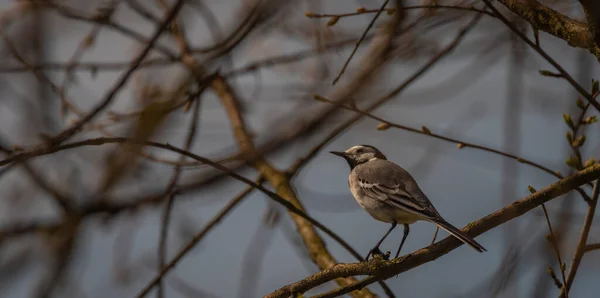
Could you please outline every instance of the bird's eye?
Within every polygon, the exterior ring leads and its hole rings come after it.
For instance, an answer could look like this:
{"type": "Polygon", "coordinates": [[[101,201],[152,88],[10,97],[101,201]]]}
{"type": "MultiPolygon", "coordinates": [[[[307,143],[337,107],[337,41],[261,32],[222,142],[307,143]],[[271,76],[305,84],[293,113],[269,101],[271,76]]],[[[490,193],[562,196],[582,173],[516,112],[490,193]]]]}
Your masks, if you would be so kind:
{"type": "Polygon", "coordinates": [[[361,148],[360,148],[356,150],[356,153],[359,154],[363,153],[364,150],[361,148]]]}

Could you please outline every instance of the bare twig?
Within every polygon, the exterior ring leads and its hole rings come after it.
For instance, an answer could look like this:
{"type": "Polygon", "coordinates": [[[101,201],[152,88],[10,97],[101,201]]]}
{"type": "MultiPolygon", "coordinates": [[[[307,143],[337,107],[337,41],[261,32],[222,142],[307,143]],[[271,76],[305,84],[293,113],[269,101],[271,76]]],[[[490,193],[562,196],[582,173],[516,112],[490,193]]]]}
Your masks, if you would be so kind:
{"type": "MultiPolygon", "coordinates": [[[[220,212],[215,215],[212,220],[208,222],[204,228],[199,232],[187,243],[182,248],[166,265],[161,267],[159,274],[150,281],[136,296],[137,298],[141,298],[147,295],[155,285],[157,285],[168,272],[177,265],[180,260],[192,249],[226,216],[245,198],[252,192],[255,187],[249,186],[243,191],[231,200],[220,212]]],[[[256,180],[256,185],[260,185],[263,180],[262,176],[256,180]]]]}
{"type": "Polygon", "coordinates": [[[103,100],[92,109],[93,110],[79,120],[72,126],[51,139],[52,144],[57,145],[67,140],[80,130],[86,123],[90,121],[105,108],[109,105],[142,62],[153,48],[154,44],[176,16],[185,2],[184,0],[178,0],[158,27],[150,40],[136,58],[132,60],[132,65],[117,81],[113,87],[109,89],[103,100]]]}
{"type": "MultiPolygon", "coordinates": [[[[245,122],[240,113],[238,100],[233,91],[222,78],[215,81],[217,84],[213,85],[219,96],[231,121],[235,136],[239,144],[241,150],[249,152],[255,152],[255,148],[248,131],[245,122]]],[[[311,224],[303,218],[291,212],[290,215],[294,221],[307,249],[310,253],[312,260],[316,264],[322,269],[330,268],[338,263],[327,249],[324,242],[311,224]]],[[[280,196],[299,209],[304,211],[304,207],[296,195],[291,186],[288,176],[276,169],[263,158],[257,156],[252,163],[253,167],[263,175],[277,191],[280,196]]],[[[352,294],[355,297],[375,297],[367,288],[352,294]]],[[[355,282],[355,278],[349,278],[345,279],[337,279],[336,282],[342,286],[355,282]]],[[[362,258],[358,256],[359,261],[362,258]]]]}
{"type": "Polygon", "coordinates": [[[588,207],[578,242],[576,250],[570,264],[567,274],[566,285],[565,284],[566,291],[561,291],[560,297],[566,297],[572,285],[582,258],[586,251],[587,239],[588,239],[591,226],[595,213],[599,195],[600,193],[600,184],[598,180],[597,180],[593,188],[591,200],[588,207]]]}
{"type": "Polygon", "coordinates": [[[600,243],[593,243],[595,244],[590,244],[586,245],[585,250],[586,252],[590,252],[594,250],[600,250],[600,243]]]}
{"type": "MultiPolygon", "coordinates": [[[[560,252],[558,245],[558,239],[554,233],[552,227],[550,219],[548,213],[546,209],[545,204],[541,204],[546,220],[550,234],[550,239],[549,239],[552,245],[558,261],[559,265],[559,269],[561,273],[563,289],[566,287],[565,268],[565,266],[562,260],[560,252]]],[[[568,298],[568,295],[566,295],[565,298],[568,298]]],[[[566,291],[565,294],[567,294],[566,291]]]]}
{"type": "MultiPolygon", "coordinates": [[[[382,12],[385,10],[385,5],[386,7],[389,2],[389,0],[385,0],[384,2],[373,18],[364,31],[360,38],[356,43],[350,55],[347,59],[339,73],[336,77],[333,82],[333,85],[335,85],[345,71],[351,60],[358,49],[358,48],[367,35],[368,32],[382,12]]],[[[404,13],[400,11],[395,13],[404,13]]],[[[399,9],[403,9],[400,7],[396,8],[399,9]]]]}
{"type": "MultiPolygon", "coordinates": [[[[482,13],[495,18],[496,16],[488,11],[480,9],[470,6],[461,6],[447,5],[433,4],[431,5],[421,5],[405,6],[403,10],[428,9],[443,9],[464,11],[482,13]]],[[[359,11],[349,13],[335,14],[321,14],[309,12],[304,14],[309,18],[339,18],[350,17],[360,15],[380,12],[380,9],[362,9],[359,11]]],[[[383,10],[388,13],[395,13],[397,8],[389,8],[383,10]]]]}
{"type": "MultiPolygon", "coordinates": [[[[365,113],[369,113],[376,109],[399,94],[433,67],[436,63],[449,54],[458,46],[468,31],[472,29],[479,20],[482,15],[478,14],[464,27],[460,30],[454,39],[439,52],[431,58],[421,67],[390,92],[364,109],[365,113]]],[[[288,173],[293,174],[300,170],[302,166],[306,164],[307,161],[311,159],[328,143],[343,131],[362,118],[363,114],[358,114],[337,127],[331,132],[318,144],[309,150],[309,151],[306,155],[299,159],[289,168],[288,173]]],[[[343,103],[336,103],[336,105],[343,106],[343,103]]]]}
{"type": "Polygon", "coordinates": [[[541,56],[558,70],[563,78],[569,82],[577,91],[579,93],[596,108],[596,110],[600,111],[600,103],[597,102],[593,96],[589,93],[579,84],[570,76],[570,74],[542,49],[533,42],[526,36],[513,24],[496,9],[493,4],[491,4],[490,0],[483,0],[486,4],[509,29],[510,29],[533,49],[541,55],[541,56]]]}

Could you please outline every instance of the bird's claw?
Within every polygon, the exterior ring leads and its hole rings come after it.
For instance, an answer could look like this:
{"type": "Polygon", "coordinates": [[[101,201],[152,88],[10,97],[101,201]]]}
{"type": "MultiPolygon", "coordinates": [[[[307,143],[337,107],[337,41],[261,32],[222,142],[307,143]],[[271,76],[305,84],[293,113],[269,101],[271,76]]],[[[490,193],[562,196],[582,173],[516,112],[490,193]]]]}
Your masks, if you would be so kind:
{"type": "Polygon", "coordinates": [[[380,255],[383,259],[388,260],[390,260],[389,259],[391,252],[388,251],[388,252],[384,254],[378,247],[374,247],[376,248],[371,249],[365,259],[366,260],[368,261],[370,256],[380,255]]]}

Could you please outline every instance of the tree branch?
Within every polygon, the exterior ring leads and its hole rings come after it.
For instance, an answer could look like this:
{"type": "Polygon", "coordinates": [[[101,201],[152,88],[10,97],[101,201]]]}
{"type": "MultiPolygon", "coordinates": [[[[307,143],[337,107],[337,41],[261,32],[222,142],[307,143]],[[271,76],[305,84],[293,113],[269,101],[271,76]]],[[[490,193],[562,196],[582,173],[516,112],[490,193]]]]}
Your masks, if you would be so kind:
{"type": "MultiPolygon", "coordinates": [[[[594,37],[587,24],[570,18],[542,4],[535,0],[524,1],[518,0],[497,0],[512,12],[518,15],[527,21],[535,28],[550,34],[566,41],[570,46],[587,49],[600,60],[600,46],[594,42],[594,37]]],[[[595,0],[589,0],[589,2],[598,2],[595,0]]]]}
{"type": "Polygon", "coordinates": [[[542,49],[521,32],[517,27],[498,11],[498,9],[494,7],[490,0],[483,0],[488,7],[492,10],[503,23],[533,49],[537,52],[548,62],[560,72],[561,77],[568,81],[586,100],[596,108],[596,110],[600,111],[600,103],[595,100],[595,96],[586,91],[581,85],[574,80],[568,72],[542,49]]]}
{"type": "Polygon", "coordinates": [[[579,0],[584,10],[586,17],[589,29],[593,37],[594,42],[596,47],[600,47],[600,1],[594,0],[579,0]]]}
{"type": "Polygon", "coordinates": [[[593,189],[591,198],[586,214],[577,247],[567,273],[567,278],[565,286],[561,292],[560,297],[566,297],[572,285],[578,268],[582,258],[586,251],[587,241],[595,213],[599,195],[600,193],[600,181],[596,181],[593,189]],[[567,293],[565,293],[565,287],[567,293]]]}
{"type": "Polygon", "coordinates": [[[92,111],[80,119],[73,125],[56,136],[51,139],[51,144],[57,145],[67,140],[78,132],[84,125],[90,121],[105,108],[109,105],[136,70],[140,66],[142,61],[146,58],[159,38],[179,12],[185,2],[182,0],[178,0],[166,15],[164,19],[155,31],[151,39],[143,49],[132,62],[132,66],[120,77],[112,88],[108,91],[103,100],[94,107],[92,111]]]}
{"type": "MultiPolygon", "coordinates": [[[[335,278],[360,275],[373,275],[377,277],[370,280],[372,282],[382,280],[435,260],[462,245],[462,242],[450,236],[433,245],[419,250],[400,258],[385,262],[382,258],[376,258],[368,262],[339,264],[327,270],[322,271],[297,282],[283,287],[264,298],[280,298],[287,297],[293,293],[303,293],[310,289],[327,282],[335,278]]],[[[494,212],[466,226],[462,231],[473,237],[477,236],[528,212],[544,203],[568,192],[583,184],[600,178],[600,164],[597,164],[551,185],[494,212]]]]}

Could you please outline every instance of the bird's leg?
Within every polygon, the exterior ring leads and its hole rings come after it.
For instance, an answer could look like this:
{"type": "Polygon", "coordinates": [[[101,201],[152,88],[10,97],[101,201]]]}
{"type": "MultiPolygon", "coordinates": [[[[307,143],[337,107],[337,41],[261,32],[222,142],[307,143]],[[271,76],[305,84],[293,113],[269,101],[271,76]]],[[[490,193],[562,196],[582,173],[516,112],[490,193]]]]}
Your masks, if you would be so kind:
{"type": "Polygon", "coordinates": [[[404,224],[404,234],[397,252],[395,256],[395,258],[398,258],[399,255],[402,247],[410,231],[409,225],[408,224],[404,224]]]}
{"type": "Polygon", "coordinates": [[[379,247],[384,240],[395,227],[396,227],[397,223],[396,222],[392,223],[392,224],[390,228],[385,234],[378,242],[374,248],[370,250],[365,259],[368,260],[371,255],[373,255],[377,254],[383,256],[384,256],[385,259],[388,259],[389,257],[386,258],[385,255],[386,256],[379,248],[379,247]]]}

